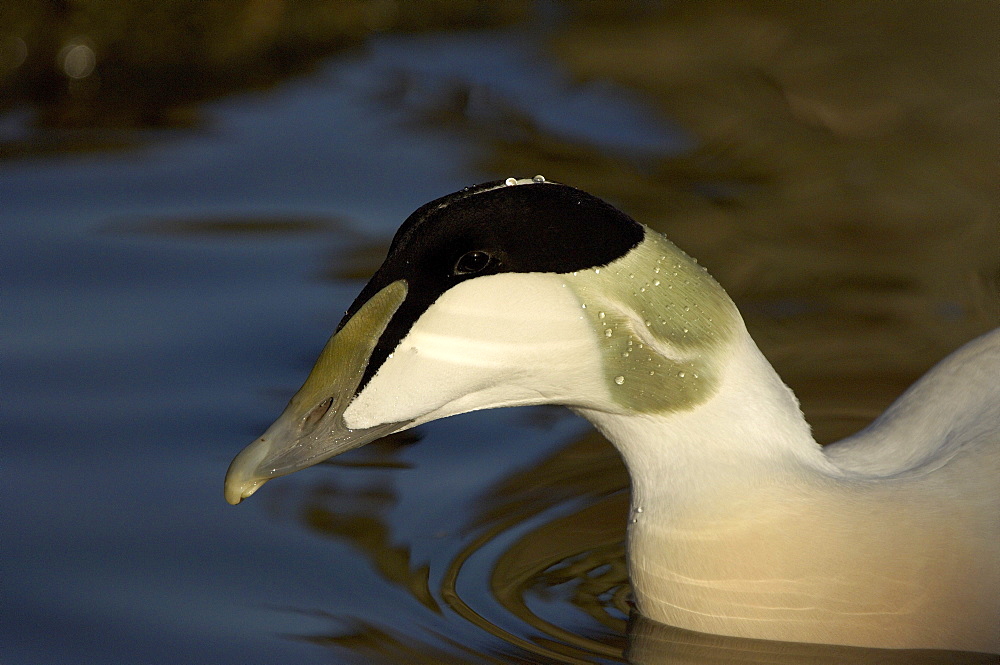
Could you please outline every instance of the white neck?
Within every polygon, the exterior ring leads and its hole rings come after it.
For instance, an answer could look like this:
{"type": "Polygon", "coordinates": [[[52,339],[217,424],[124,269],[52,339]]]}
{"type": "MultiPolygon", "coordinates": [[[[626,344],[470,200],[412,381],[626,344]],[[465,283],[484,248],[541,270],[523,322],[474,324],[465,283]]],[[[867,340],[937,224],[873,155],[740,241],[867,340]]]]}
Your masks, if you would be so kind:
{"type": "Polygon", "coordinates": [[[615,414],[590,410],[580,410],[620,451],[628,468],[632,483],[633,507],[646,509],[657,504],[670,504],[672,516],[706,510],[731,510],[723,495],[728,491],[741,492],[770,481],[780,470],[837,473],[812,437],[793,393],[783,383],[746,332],[734,340],[721,385],[714,396],[689,410],[662,414],[615,414]]]}
{"type": "Polygon", "coordinates": [[[870,483],[835,467],[812,438],[794,396],[743,330],[730,346],[725,372],[715,396],[687,410],[662,414],[634,413],[629,415],[580,410],[619,450],[631,475],[633,500],[628,539],[630,575],[639,612],[661,623],[709,633],[804,642],[885,646],[970,647],[982,636],[959,636],[961,617],[968,616],[956,568],[982,569],[977,552],[958,553],[955,543],[971,540],[945,512],[917,519],[912,494],[895,495],[884,483],[870,483]]]}

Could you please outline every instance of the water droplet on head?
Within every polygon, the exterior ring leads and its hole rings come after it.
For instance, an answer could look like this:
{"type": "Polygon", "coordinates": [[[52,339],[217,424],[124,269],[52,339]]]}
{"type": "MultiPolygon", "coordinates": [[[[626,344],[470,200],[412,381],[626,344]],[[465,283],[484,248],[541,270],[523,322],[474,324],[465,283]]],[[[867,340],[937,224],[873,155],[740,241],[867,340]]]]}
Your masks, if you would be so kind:
{"type": "Polygon", "coordinates": [[[599,312],[598,316],[600,319],[604,319],[606,317],[606,313],[602,311],[600,312],[599,312]]]}
{"type": "Polygon", "coordinates": [[[545,178],[541,175],[536,175],[531,179],[536,183],[541,183],[545,182],[545,178]]]}
{"type": "Polygon", "coordinates": [[[587,309],[587,305],[585,304],[581,304],[582,309],[587,309]]]}
{"type": "Polygon", "coordinates": [[[612,335],[612,329],[608,328],[605,331],[605,336],[610,338],[612,335]]]}
{"type": "Polygon", "coordinates": [[[622,385],[625,381],[625,377],[621,375],[614,377],[614,382],[618,385],[622,385]]]}
{"type": "Polygon", "coordinates": [[[517,179],[512,177],[511,178],[507,178],[505,181],[505,185],[510,186],[516,185],[517,183],[517,179]]]}
{"type": "Polygon", "coordinates": [[[684,371],[680,371],[677,375],[681,378],[685,378],[686,377],[686,373],[684,371]]]}
{"type": "Polygon", "coordinates": [[[661,284],[660,280],[656,279],[653,282],[654,287],[655,286],[659,286],[661,284]]]}
{"type": "Polygon", "coordinates": [[[595,268],[594,270],[595,274],[600,274],[600,268],[595,268]]]}

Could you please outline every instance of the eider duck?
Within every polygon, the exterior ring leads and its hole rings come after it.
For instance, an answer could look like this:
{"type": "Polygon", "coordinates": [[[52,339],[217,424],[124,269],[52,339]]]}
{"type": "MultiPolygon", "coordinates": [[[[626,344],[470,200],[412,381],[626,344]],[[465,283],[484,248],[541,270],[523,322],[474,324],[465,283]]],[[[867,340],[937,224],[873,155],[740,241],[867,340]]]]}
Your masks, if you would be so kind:
{"type": "Polygon", "coordinates": [[[1000,653],[1000,328],[972,341],[941,362],[862,432],[823,448],[815,442],[794,396],[753,342],[734,303],[708,272],[668,240],[595,196],[539,177],[483,183],[433,201],[416,210],[396,233],[384,262],[354,301],[305,382],[276,422],[232,461],[224,494],[235,505],[273,478],[297,471],[386,435],[454,414],[499,407],[558,403],[585,417],[619,450],[631,478],[632,510],[627,539],[628,562],[637,611],[653,621],[704,633],[785,641],[893,648],[928,648],[1000,653]]]}

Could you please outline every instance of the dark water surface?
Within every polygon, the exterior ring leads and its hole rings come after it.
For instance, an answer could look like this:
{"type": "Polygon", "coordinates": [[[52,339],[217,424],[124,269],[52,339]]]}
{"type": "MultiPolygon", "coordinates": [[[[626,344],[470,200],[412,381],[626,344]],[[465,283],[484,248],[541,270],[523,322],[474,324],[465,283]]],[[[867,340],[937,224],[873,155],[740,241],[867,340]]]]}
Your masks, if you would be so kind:
{"type": "MultiPolygon", "coordinates": [[[[799,396],[820,441],[831,441],[864,425],[939,357],[1000,322],[1000,231],[996,205],[998,113],[995,10],[990,3],[964,3],[952,11],[917,2],[872,9],[862,2],[806,10],[715,2],[684,13],[650,4],[638,18],[607,3],[543,3],[500,17],[461,12],[394,26],[373,9],[345,45],[276,50],[269,69],[219,37],[259,72],[240,78],[212,60],[173,63],[177,76],[117,54],[104,22],[22,14],[0,30],[7,97],[0,101],[0,415],[4,475],[0,644],[3,663],[421,663],[615,663],[625,659],[628,588],[623,549],[628,480],[612,448],[562,409],[536,408],[472,414],[434,423],[268,485],[238,509],[222,501],[222,481],[229,461],[280,413],[404,217],[425,201],[487,178],[541,175],[600,194],[659,229],[707,265],[737,301],[761,347],[799,396]],[[88,63],[83,45],[96,55],[96,72],[79,77],[88,63]],[[36,43],[63,58],[33,56],[36,43]],[[135,100],[115,87],[134,80],[135,100]]],[[[636,662],[758,662],[953,662],[952,656],[777,648],[747,643],[702,643],[691,634],[641,631],[629,655],[636,662]]],[[[246,14],[280,36],[295,16],[246,14]]]]}

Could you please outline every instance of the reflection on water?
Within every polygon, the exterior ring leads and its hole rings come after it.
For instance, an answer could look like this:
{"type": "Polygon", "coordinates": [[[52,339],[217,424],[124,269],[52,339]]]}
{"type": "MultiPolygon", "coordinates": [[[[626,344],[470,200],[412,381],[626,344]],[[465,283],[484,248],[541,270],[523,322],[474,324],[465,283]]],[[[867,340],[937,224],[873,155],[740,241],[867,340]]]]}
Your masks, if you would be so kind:
{"type": "Polygon", "coordinates": [[[423,426],[420,440],[396,436],[314,470],[274,482],[239,510],[224,507],[219,489],[228,460],[280,410],[364,279],[379,263],[391,230],[424,201],[478,180],[536,173],[587,189],[663,231],[708,267],[736,300],[761,347],[798,395],[820,441],[834,440],[861,427],[945,353],[1000,322],[1000,244],[997,240],[997,30],[992,3],[859,2],[784,6],[761,3],[647,4],[640,15],[614,2],[554,3],[436,3],[423,15],[395,2],[310,2],[158,3],[7,3],[0,35],[0,161],[6,442],[11,511],[3,550],[12,607],[1,630],[16,662],[46,662],[71,653],[75,662],[112,662],[127,648],[133,660],[243,662],[483,663],[986,662],[979,656],[898,653],[728,640],[631,623],[623,546],[629,482],[614,450],[575,419],[551,408],[477,414],[423,426]],[[444,29],[514,26],[486,33],[444,29]]]}
{"type": "Polygon", "coordinates": [[[827,645],[816,645],[776,642],[708,635],[666,626],[634,616],[629,628],[630,642],[626,660],[634,665],[765,665],[983,665],[996,662],[996,655],[940,651],[873,649],[827,645]]]}

